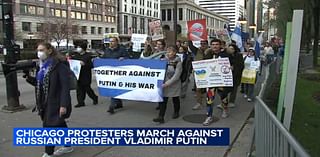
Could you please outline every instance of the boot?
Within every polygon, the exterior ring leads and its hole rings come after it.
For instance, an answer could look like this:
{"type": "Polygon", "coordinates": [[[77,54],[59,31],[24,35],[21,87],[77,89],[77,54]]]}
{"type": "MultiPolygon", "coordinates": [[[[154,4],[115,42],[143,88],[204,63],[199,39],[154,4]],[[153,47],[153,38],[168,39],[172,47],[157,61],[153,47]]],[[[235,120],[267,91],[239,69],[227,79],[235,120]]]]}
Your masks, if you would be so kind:
{"type": "Polygon", "coordinates": [[[153,119],[154,122],[164,123],[164,118],[159,116],[159,117],[153,119]]]}

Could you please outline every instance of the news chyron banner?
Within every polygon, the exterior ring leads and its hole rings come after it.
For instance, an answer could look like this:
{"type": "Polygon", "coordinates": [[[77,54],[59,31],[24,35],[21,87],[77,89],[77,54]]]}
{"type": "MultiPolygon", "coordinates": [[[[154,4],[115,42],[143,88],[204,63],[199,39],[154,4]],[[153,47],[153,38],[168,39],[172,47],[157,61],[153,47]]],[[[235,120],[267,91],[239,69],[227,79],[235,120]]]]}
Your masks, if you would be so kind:
{"type": "Polygon", "coordinates": [[[208,38],[208,34],[206,28],[206,19],[201,19],[197,20],[187,21],[188,29],[188,39],[191,40],[196,47],[200,47],[200,41],[203,40],[207,40],[208,38]]]}
{"type": "Polygon", "coordinates": [[[230,128],[13,128],[13,146],[64,146],[66,145],[71,146],[227,146],[230,142],[230,128]]]}
{"type": "Polygon", "coordinates": [[[94,71],[96,78],[99,94],[102,96],[111,97],[121,99],[133,100],[153,102],[163,102],[162,85],[164,80],[167,63],[166,61],[158,60],[150,60],[128,59],[123,60],[113,59],[94,59],[94,71]]]}
{"type": "Polygon", "coordinates": [[[219,87],[232,87],[233,85],[233,78],[229,60],[228,58],[219,58],[215,59],[210,59],[206,60],[194,61],[192,63],[194,71],[195,81],[197,88],[219,87]]]}

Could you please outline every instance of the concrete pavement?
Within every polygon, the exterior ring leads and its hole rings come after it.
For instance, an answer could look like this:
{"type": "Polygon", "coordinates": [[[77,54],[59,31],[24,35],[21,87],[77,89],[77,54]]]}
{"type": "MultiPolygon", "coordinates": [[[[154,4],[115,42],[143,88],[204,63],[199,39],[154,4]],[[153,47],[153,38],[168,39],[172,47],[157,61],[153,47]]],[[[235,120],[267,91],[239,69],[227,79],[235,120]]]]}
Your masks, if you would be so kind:
{"type": "MultiPolygon", "coordinates": [[[[109,104],[109,98],[99,97],[99,104],[94,106],[91,99],[87,97],[86,102],[87,106],[80,108],[74,108],[71,117],[68,121],[69,127],[203,127],[202,124],[187,122],[183,120],[183,116],[194,114],[205,114],[205,108],[195,111],[191,109],[195,102],[194,94],[191,90],[191,82],[187,97],[181,101],[181,107],[180,118],[176,119],[171,119],[173,108],[171,101],[169,101],[165,119],[166,123],[160,125],[152,122],[152,119],[158,115],[158,111],[154,109],[158,104],[145,102],[129,101],[124,101],[124,108],[120,110],[113,115],[108,114],[106,111],[109,104]]],[[[18,80],[21,94],[20,103],[24,105],[29,109],[21,112],[11,113],[6,113],[0,112],[0,128],[0,157],[34,157],[41,156],[44,147],[14,147],[12,144],[12,129],[16,127],[41,127],[41,123],[39,117],[34,113],[30,113],[34,103],[34,88],[28,84],[20,76],[18,80]]],[[[229,147],[217,147],[209,146],[203,147],[199,146],[195,147],[139,147],[117,146],[111,147],[74,147],[74,152],[63,156],[66,157],[105,157],[109,156],[116,157],[123,157],[127,156],[134,157],[139,157],[143,156],[150,157],[172,156],[177,157],[191,157],[195,156],[208,157],[223,157],[229,147]]],[[[230,117],[223,119],[220,118],[221,110],[214,108],[214,115],[221,119],[207,127],[229,127],[231,132],[230,139],[230,143],[234,140],[240,129],[245,123],[249,115],[253,108],[253,102],[249,103],[243,98],[239,93],[236,101],[237,107],[230,109],[230,117]]],[[[0,77],[0,92],[1,106],[6,105],[5,84],[3,74],[0,77]]],[[[73,105],[76,104],[75,92],[72,90],[73,105]]],[[[214,104],[218,104],[221,102],[217,99],[214,104]]],[[[92,86],[96,87],[94,80],[92,86]]]]}

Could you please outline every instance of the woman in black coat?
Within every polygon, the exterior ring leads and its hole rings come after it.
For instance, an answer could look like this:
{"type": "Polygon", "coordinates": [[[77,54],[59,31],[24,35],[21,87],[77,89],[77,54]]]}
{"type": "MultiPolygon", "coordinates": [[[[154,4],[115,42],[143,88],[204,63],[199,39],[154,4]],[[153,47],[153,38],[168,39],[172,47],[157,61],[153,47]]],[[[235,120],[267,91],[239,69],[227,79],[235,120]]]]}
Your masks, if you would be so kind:
{"type": "MultiPolygon", "coordinates": [[[[26,78],[28,82],[36,87],[36,105],[35,110],[37,110],[40,117],[43,123],[43,127],[47,128],[54,127],[67,127],[65,119],[69,117],[71,113],[71,100],[69,82],[70,69],[69,68],[68,63],[65,58],[61,56],[57,53],[52,45],[48,43],[40,43],[37,48],[37,54],[40,61],[40,65],[37,72],[36,77],[28,76],[26,78]]],[[[54,152],[54,146],[45,146],[45,152],[42,157],[51,157],[53,154],[58,155],[74,151],[71,147],[63,147],[54,152]]]]}

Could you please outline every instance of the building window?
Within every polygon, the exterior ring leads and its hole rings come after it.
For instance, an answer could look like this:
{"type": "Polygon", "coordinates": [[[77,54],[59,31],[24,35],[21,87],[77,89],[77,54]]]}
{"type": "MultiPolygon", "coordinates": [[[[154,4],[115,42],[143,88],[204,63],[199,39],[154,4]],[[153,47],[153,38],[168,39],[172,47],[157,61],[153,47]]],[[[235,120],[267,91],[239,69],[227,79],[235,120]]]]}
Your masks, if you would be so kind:
{"type": "Polygon", "coordinates": [[[109,28],[107,26],[105,29],[105,33],[109,33],[109,28]]]}
{"type": "Polygon", "coordinates": [[[61,12],[61,16],[64,18],[66,18],[67,14],[66,10],[62,10],[61,12]]]}
{"type": "Polygon", "coordinates": [[[82,13],[82,18],[83,20],[87,20],[87,13],[82,13]]]}
{"type": "Polygon", "coordinates": [[[144,18],[140,18],[140,33],[144,34],[145,30],[145,19],[144,18]]]}
{"type": "Polygon", "coordinates": [[[61,0],[61,4],[65,5],[66,4],[66,0],[61,0]]]}
{"type": "Polygon", "coordinates": [[[29,22],[22,22],[22,30],[25,31],[31,32],[31,23],[29,22]]]}
{"type": "Polygon", "coordinates": [[[91,27],[91,34],[95,34],[95,27],[91,27]]]}
{"type": "Polygon", "coordinates": [[[115,28],[111,28],[111,33],[115,33],[115,28]]]}
{"type": "Polygon", "coordinates": [[[132,17],[132,30],[133,28],[132,32],[134,33],[137,33],[137,17],[132,17]]]}
{"type": "Polygon", "coordinates": [[[50,11],[50,16],[55,16],[55,9],[51,8],[50,11]]]}
{"type": "Polygon", "coordinates": [[[57,9],[55,11],[55,16],[57,17],[61,17],[61,10],[57,9]]]}
{"type": "Polygon", "coordinates": [[[82,2],[82,8],[87,8],[87,2],[83,1],[82,2]]]}
{"type": "Polygon", "coordinates": [[[72,25],[72,34],[78,34],[78,26],[76,25],[72,25]]]}
{"type": "Polygon", "coordinates": [[[29,14],[35,15],[36,13],[36,7],[34,6],[29,6],[28,8],[29,14]]]}
{"type": "Polygon", "coordinates": [[[76,12],[76,19],[82,19],[81,14],[81,12],[76,12]]]}
{"type": "Polygon", "coordinates": [[[37,23],[36,31],[38,32],[42,32],[43,30],[43,28],[44,24],[42,23],[37,23]]]}
{"type": "Polygon", "coordinates": [[[54,0],[55,2],[55,4],[60,4],[62,2],[59,0],[54,0]]]}
{"type": "Polygon", "coordinates": [[[87,27],[86,26],[82,26],[81,29],[81,33],[83,34],[87,34],[87,27]]]}
{"type": "Polygon", "coordinates": [[[183,8],[179,8],[179,20],[183,20],[183,8]]]}
{"type": "Polygon", "coordinates": [[[162,14],[162,21],[166,21],[166,10],[164,9],[161,10],[162,14]]]}
{"type": "Polygon", "coordinates": [[[102,27],[98,27],[98,34],[102,34],[102,27]]]}
{"type": "Polygon", "coordinates": [[[171,21],[171,17],[172,17],[171,13],[171,9],[167,9],[167,21],[171,21]]]}
{"type": "Polygon", "coordinates": [[[44,8],[42,7],[37,7],[37,15],[44,15],[44,8]]]}
{"type": "Polygon", "coordinates": [[[125,34],[128,34],[128,16],[126,15],[124,15],[124,26],[123,31],[124,29],[123,33],[125,34]]]}
{"type": "Polygon", "coordinates": [[[70,13],[72,19],[75,19],[76,18],[75,13],[76,12],[72,11],[70,13]]]}
{"type": "Polygon", "coordinates": [[[27,14],[28,12],[28,6],[24,4],[20,4],[20,13],[23,14],[27,14]]]}
{"type": "Polygon", "coordinates": [[[82,8],[81,7],[81,1],[80,0],[76,0],[76,7],[82,8]]]}
{"type": "Polygon", "coordinates": [[[49,0],[50,3],[54,3],[54,0],[49,0]]]}
{"type": "Polygon", "coordinates": [[[124,5],[124,12],[127,12],[127,5],[124,5]]]}

